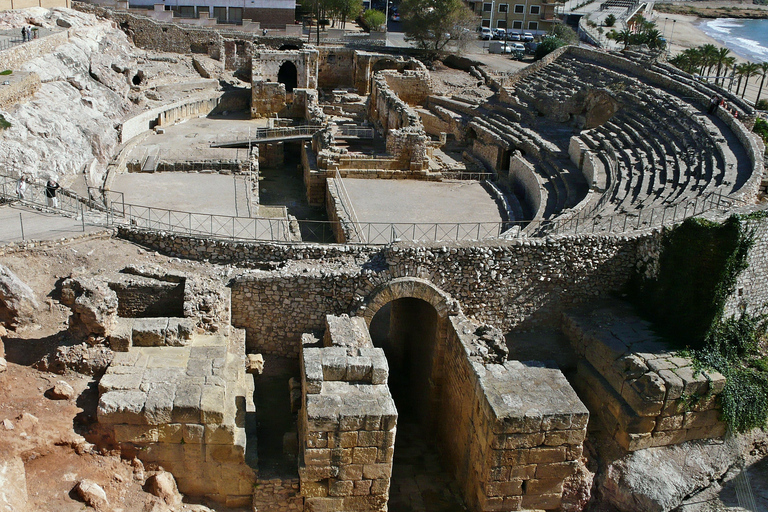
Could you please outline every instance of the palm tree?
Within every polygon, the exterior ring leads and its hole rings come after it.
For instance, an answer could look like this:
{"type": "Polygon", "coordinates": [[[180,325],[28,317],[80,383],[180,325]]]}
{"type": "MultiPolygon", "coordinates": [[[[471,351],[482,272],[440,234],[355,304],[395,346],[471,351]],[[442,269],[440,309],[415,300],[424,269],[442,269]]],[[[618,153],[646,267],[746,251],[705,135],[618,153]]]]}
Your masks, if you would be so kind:
{"type": "MultiPolygon", "coordinates": [[[[725,63],[727,58],[730,51],[729,49],[723,47],[718,49],[713,63],[717,65],[716,77],[717,75],[718,79],[721,75],[721,71],[725,63]]],[[[715,83],[717,86],[717,77],[715,83]]]]}
{"type": "Polygon", "coordinates": [[[761,80],[760,85],[755,103],[756,105],[760,100],[761,93],[767,76],[768,76],[768,62],[764,62],[759,65],[760,67],[761,80]]]}
{"type": "Polygon", "coordinates": [[[761,69],[760,65],[756,63],[749,62],[749,63],[744,64],[742,68],[745,79],[744,88],[743,88],[741,97],[744,98],[746,90],[750,77],[759,73],[761,69]]]}
{"type": "Polygon", "coordinates": [[[716,63],[719,52],[718,47],[712,44],[705,44],[699,47],[702,56],[702,75],[708,76],[710,73],[712,68],[716,63]],[[706,72],[703,70],[706,66],[706,72]]]}
{"type": "MultiPolygon", "coordinates": [[[[736,64],[736,60],[735,57],[726,57],[723,64],[723,76],[721,80],[721,86],[724,86],[724,82],[728,75],[728,71],[733,69],[736,64]]],[[[732,77],[728,87],[729,91],[732,89],[733,82],[732,77]]],[[[731,73],[731,78],[733,75],[731,73]]]]}
{"type": "Polygon", "coordinates": [[[619,43],[624,43],[624,50],[630,44],[633,38],[633,34],[630,30],[625,28],[623,31],[617,32],[615,36],[615,40],[619,43]]]}
{"type": "Polygon", "coordinates": [[[652,49],[662,48],[664,44],[662,35],[659,31],[652,27],[643,33],[644,42],[652,49]]]}

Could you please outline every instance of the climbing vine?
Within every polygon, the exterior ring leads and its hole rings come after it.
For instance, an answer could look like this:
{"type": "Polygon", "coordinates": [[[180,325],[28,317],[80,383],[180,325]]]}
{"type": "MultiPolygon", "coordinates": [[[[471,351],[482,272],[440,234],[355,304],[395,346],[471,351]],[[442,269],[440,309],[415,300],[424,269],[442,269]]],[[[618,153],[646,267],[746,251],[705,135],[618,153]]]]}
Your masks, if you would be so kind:
{"type": "Polygon", "coordinates": [[[766,218],[764,211],[748,215],[732,216],[722,224],[700,219],[689,219],[664,235],[657,276],[652,279],[643,278],[641,272],[630,282],[630,295],[640,311],[654,320],[661,333],[680,346],[685,346],[696,367],[720,371],[726,378],[726,385],[721,396],[724,419],[734,431],[742,431],[765,426],[768,421],[768,358],[766,352],[766,333],[768,325],[765,318],[742,311],[740,315],[728,318],[724,316],[727,300],[736,291],[737,277],[748,265],[747,256],[754,243],[755,232],[746,221],[766,218]]]}

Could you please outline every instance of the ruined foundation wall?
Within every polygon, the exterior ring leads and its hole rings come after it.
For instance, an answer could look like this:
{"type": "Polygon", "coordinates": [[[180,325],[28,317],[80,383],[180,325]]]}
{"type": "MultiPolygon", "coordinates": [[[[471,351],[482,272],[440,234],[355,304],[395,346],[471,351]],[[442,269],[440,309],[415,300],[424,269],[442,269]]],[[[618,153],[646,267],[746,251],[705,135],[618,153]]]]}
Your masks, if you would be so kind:
{"type": "Polygon", "coordinates": [[[0,90],[0,109],[7,110],[14,105],[25,101],[30,98],[40,89],[41,85],[39,76],[35,73],[26,73],[20,80],[16,81],[11,78],[11,83],[0,90]]]}
{"type": "Polygon", "coordinates": [[[0,70],[4,70],[8,69],[15,70],[25,63],[32,60],[52,52],[59,46],[68,42],[69,38],[69,32],[65,30],[18,45],[11,47],[0,52],[0,70]]]}
{"type": "Polygon", "coordinates": [[[429,75],[427,71],[415,71],[407,70],[402,73],[392,73],[388,72],[382,73],[390,89],[403,101],[412,106],[415,105],[424,104],[431,93],[431,83],[429,75]]]}
{"type": "Polygon", "coordinates": [[[768,218],[762,218],[746,219],[741,221],[746,231],[754,230],[754,242],[747,256],[748,267],[739,274],[734,292],[727,300],[724,313],[726,317],[740,314],[742,306],[746,305],[747,312],[754,315],[768,312],[768,266],[768,218]]]}
{"type": "Polygon", "coordinates": [[[354,88],[355,60],[355,50],[351,48],[339,47],[321,47],[319,50],[319,64],[318,89],[350,88],[354,88]]]}

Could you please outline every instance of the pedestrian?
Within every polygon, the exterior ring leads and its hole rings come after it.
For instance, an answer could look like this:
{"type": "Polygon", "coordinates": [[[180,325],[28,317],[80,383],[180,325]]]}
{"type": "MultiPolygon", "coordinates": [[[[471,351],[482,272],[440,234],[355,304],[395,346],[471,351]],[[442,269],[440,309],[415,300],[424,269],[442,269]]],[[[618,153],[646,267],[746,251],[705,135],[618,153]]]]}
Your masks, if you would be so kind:
{"type": "Polygon", "coordinates": [[[24,200],[26,195],[27,183],[26,178],[22,175],[19,179],[16,189],[17,196],[19,200],[24,200]]]}
{"type": "Polygon", "coordinates": [[[263,36],[267,36],[268,32],[268,29],[264,28],[263,31],[263,36]]]}
{"type": "Polygon", "coordinates": [[[711,114],[715,114],[720,104],[720,99],[719,95],[715,94],[711,99],[708,113],[711,114]]]}
{"type": "Polygon", "coordinates": [[[56,181],[55,177],[50,177],[46,185],[46,190],[47,206],[54,208],[58,208],[58,203],[57,192],[60,188],[60,186],[56,181]]]}
{"type": "Polygon", "coordinates": [[[25,42],[27,41],[27,25],[23,26],[21,30],[22,36],[22,41],[25,42]]]}

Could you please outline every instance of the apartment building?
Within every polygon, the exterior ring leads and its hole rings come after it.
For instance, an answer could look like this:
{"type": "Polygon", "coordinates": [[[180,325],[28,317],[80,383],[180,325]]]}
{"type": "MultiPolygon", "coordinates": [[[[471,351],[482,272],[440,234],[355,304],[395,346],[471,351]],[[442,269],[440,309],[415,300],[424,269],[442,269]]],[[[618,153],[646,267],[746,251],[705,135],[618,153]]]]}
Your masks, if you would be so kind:
{"type": "Polygon", "coordinates": [[[475,13],[481,16],[481,26],[483,27],[511,29],[539,34],[549,31],[556,17],[556,7],[562,4],[553,0],[469,0],[468,5],[475,13]]]}

